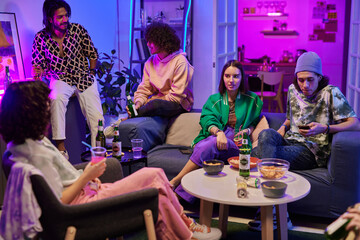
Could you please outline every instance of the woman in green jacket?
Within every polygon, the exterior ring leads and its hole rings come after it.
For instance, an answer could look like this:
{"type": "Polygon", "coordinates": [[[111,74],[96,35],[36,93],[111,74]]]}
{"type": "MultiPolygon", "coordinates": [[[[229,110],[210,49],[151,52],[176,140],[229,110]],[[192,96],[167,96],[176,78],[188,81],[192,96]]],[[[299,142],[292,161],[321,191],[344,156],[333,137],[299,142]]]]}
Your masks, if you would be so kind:
{"type": "MultiPolygon", "coordinates": [[[[245,90],[245,78],[244,71],[240,63],[235,60],[229,60],[222,69],[221,79],[219,83],[219,93],[211,95],[203,107],[200,122],[202,129],[193,142],[194,151],[189,160],[179,174],[169,182],[175,186],[179,185],[182,177],[186,174],[201,167],[204,160],[217,159],[225,161],[230,157],[239,155],[239,150],[234,141],[234,137],[245,132],[250,135],[257,123],[258,123],[263,103],[255,93],[245,90]]],[[[184,191],[180,185],[175,189],[176,193],[188,202],[192,202],[195,198],[184,191]]]]}

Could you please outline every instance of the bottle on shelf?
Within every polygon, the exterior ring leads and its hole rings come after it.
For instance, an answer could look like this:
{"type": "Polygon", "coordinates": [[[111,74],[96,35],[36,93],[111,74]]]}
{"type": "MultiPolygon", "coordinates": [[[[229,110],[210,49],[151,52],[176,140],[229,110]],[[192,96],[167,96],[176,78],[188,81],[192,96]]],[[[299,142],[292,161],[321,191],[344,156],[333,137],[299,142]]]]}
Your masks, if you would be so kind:
{"type": "Polygon", "coordinates": [[[263,61],[263,65],[261,67],[261,71],[267,72],[269,70],[269,66],[267,60],[267,58],[264,58],[263,61]]]}
{"type": "Polygon", "coordinates": [[[139,116],[138,115],[138,113],[135,107],[135,105],[132,99],[131,98],[130,94],[128,92],[126,93],[127,99],[127,106],[131,114],[131,118],[139,116]]]}
{"type": "Polygon", "coordinates": [[[112,143],[112,156],[120,160],[122,155],[122,150],[121,143],[119,135],[119,131],[118,126],[113,126],[114,128],[114,137],[112,143]]]}
{"type": "Polygon", "coordinates": [[[5,73],[4,84],[3,82],[4,86],[4,93],[8,87],[12,82],[13,81],[11,76],[10,73],[9,66],[6,66],[5,69],[5,73]]]}
{"type": "Polygon", "coordinates": [[[244,177],[242,178],[248,179],[250,176],[250,157],[251,149],[249,143],[248,134],[244,132],[243,134],[242,143],[240,147],[239,148],[240,153],[239,154],[239,176],[244,177]]]}
{"type": "MultiPolygon", "coordinates": [[[[330,224],[325,230],[325,238],[329,240],[337,240],[345,238],[348,233],[348,232],[346,229],[346,227],[351,220],[351,219],[340,218],[339,216],[339,218],[330,224]]],[[[359,209],[360,207],[357,203],[357,208],[359,209]]]]}
{"type": "Polygon", "coordinates": [[[104,130],[103,126],[103,122],[100,118],[98,121],[98,132],[96,136],[96,146],[98,147],[102,147],[106,148],[106,140],[103,130],[104,130]]]}

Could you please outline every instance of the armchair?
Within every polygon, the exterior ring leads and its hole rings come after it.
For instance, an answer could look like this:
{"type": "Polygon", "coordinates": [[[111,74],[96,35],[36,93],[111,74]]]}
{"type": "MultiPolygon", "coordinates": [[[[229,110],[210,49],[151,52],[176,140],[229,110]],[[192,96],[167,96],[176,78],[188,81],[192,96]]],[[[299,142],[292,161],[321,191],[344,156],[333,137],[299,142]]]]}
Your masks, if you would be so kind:
{"type": "Polygon", "coordinates": [[[42,212],[40,219],[43,229],[39,236],[44,239],[64,239],[68,227],[72,226],[76,228],[76,239],[104,239],[110,237],[118,237],[135,231],[143,228],[146,226],[149,239],[156,239],[155,234],[154,223],[157,219],[158,197],[158,190],[153,188],[129,193],[89,203],[77,205],[67,205],[63,204],[56,198],[51,190],[42,176],[38,175],[31,175],[31,181],[35,195],[42,212]]]}
{"type": "MultiPolygon", "coordinates": [[[[67,239],[85,239],[101,239],[118,237],[141,229],[146,228],[149,239],[156,239],[155,234],[154,224],[157,220],[158,212],[158,190],[154,188],[145,189],[89,203],[76,205],[70,205],[62,204],[53,192],[45,180],[41,175],[31,175],[30,179],[35,197],[42,212],[39,220],[42,226],[43,231],[37,235],[42,239],[64,239],[65,235],[67,239]]],[[[122,170],[119,161],[115,159],[107,159],[107,169],[102,177],[102,182],[109,182],[118,180],[122,178],[122,170]]],[[[14,163],[9,159],[10,153],[6,151],[3,157],[3,167],[8,176],[11,167],[14,163]]],[[[76,168],[83,168],[87,164],[79,164],[76,168]]],[[[4,208],[6,208],[6,202],[4,202],[4,208]]]]}

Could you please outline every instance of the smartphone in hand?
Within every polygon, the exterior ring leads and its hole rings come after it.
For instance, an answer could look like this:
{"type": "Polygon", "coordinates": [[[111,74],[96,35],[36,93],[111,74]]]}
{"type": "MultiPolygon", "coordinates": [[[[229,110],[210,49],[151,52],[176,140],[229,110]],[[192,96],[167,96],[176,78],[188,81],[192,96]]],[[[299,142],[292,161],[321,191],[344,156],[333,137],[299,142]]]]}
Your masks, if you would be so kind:
{"type": "Polygon", "coordinates": [[[300,129],[306,130],[310,129],[310,126],[306,125],[301,125],[297,127],[300,129]]]}

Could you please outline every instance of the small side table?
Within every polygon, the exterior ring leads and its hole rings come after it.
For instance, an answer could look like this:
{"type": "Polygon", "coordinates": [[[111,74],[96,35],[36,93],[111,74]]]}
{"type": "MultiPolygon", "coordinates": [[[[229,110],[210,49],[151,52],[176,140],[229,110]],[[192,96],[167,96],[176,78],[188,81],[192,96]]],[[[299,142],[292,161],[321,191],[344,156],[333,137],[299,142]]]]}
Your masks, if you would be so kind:
{"type": "MultiPolygon", "coordinates": [[[[121,159],[120,162],[122,166],[128,166],[129,174],[131,174],[132,173],[131,166],[136,163],[143,162],[145,165],[146,168],[148,166],[147,159],[147,155],[146,151],[143,150],[141,154],[141,157],[137,159],[133,159],[133,153],[131,149],[132,148],[124,147],[123,146],[122,151],[124,154],[121,159]]],[[[86,151],[81,154],[81,159],[83,162],[87,162],[91,160],[91,155],[90,151],[86,151]]],[[[112,157],[112,149],[107,149],[107,157],[112,157]]]]}

